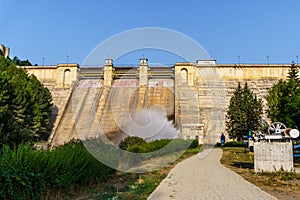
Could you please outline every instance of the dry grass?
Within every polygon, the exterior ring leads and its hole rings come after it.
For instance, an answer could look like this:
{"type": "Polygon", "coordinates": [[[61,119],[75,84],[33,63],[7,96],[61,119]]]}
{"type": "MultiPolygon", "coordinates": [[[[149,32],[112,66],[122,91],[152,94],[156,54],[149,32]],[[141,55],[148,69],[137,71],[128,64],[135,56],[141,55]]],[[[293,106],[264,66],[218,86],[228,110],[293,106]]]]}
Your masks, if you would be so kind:
{"type": "MultiPolygon", "coordinates": [[[[223,155],[221,161],[222,164],[228,168],[234,171],[240,175],[248,181],[259,187],[268,193],[273,195],[279,199],[286,200],[295,200],[300,198],[300,189],[299,191],[300,183],[300,174],[294,173],[296,172],[290,173],[285,172],[267,173],[254,173],[254,165],[253,158],[254,156],[252,152],[245,151],[244,148],[232,147],[225,147],[223,150],[223,155]]],[[[294,161],[296,167],[300,165],[300,159],[294,161]]]]}

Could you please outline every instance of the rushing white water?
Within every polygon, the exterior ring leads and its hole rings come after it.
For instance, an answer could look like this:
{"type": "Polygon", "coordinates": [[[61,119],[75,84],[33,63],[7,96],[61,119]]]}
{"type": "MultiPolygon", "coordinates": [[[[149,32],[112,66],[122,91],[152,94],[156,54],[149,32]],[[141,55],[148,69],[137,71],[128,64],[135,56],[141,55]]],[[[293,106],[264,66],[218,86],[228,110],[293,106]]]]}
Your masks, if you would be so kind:
{"type": "Polygon", "coordinates": [[[175,128],[172,121],[168,121],[165,110],[160,107],[156,106],[152,106],[149,110],[145,109],[138,111],[131,116],[128,121],[124,129],[122,129],[125,134],[131,136],[136,136],[144,139],[147,141],[151,141],[159,139],[170,139],[179,138],[181,134],[180,131],[175,128]]]}

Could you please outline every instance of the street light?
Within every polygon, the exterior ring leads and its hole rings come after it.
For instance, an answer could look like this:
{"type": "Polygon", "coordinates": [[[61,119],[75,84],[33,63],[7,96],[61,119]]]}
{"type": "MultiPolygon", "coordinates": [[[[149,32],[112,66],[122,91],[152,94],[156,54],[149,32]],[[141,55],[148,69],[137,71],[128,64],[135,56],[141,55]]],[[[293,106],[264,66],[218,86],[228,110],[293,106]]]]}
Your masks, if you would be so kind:
{"type": "Polygon", "coordinates": [[[299,57],[299,55],[296,56],[297,65],[298,65],[299,57]]]}
{"type": "Polygon", "coordinates": [[[239,65],[240,67],[240,55],[238,55],[238,59],[239,65]]]}
{"type": "Polygon", "coordinates": [[[267,63],[269,67],[269,56],[267,56],[267,63]]]}
{"type": "Polygon", "coordinates": [[[67,67],[68,65],[69,55],[66,55],[67,59],[67,67]]]}
{"type": "Polygon", "coordinates": [[[42,58],[42,65],[44,68],[44,62],[45,58],[43,56],[42,58]]]}

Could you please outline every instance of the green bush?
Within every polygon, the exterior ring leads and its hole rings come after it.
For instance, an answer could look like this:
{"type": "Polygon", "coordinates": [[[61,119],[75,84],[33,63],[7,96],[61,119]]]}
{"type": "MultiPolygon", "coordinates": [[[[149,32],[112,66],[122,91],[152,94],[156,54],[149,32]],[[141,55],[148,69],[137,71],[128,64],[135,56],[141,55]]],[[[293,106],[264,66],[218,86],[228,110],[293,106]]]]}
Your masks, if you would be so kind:
{"type": "Polygon", "coordinates": [[[150,158],[162,156],[168,154],[177,153],[185,150],[188,149],[191,144],[191,141],[187,140],[179,139],[160,139],[162,140],[158,140],[152,141],[142,145],[135,145],[128,149],[128,151],[136,153],[148,153],[148,154],[141,155],[141,159],[148,159],[150,158]]]}
{"type": "Polygon", "coordinates": [[[230,142],[226,142],[224,145],[224,147],[244,147],[245,146],[243,142],[241,141],[228,141],[230,142]]]}
{"type": "Polygon", "coordinates": [[[198,140],[194,140],[191,142],[191,146],[190,144],[189,149],[193,149],[198,147],[199,143],[198,140]]]}
{"type": "Polygon", "coordinates": [[[136,144],[127,149],[129,150],[128,151],[136,153],[147,153],[156,151],[163,148],[164,147],[168,144],[169,144],[171,140],[169,139],[162,139],[160,140],[155,140],[147,143],[141,144],[136,144]]]}
{"type": "Polygon", "coordinates": [[[134,145],[128,149],[130,150],[128,151],[135,153],[146,153],[148,151],[144,146],[138,145],[134,145]]]}
{"type": "Polygon", "coordinates": [[[169,144],[171,140],[169,139],[160,139],[162,140],[158,140],[152,141],[142,146],[146,149],[146,152],[153,152],[163,148],[164,147],[169,144]]]}
{"type": "Polygon", "coordinates": [[[63,191],[69,188],[73,185],[87,184],[94,180],[105,180],[115,173],[115,170],[108,167],[101,163],[88,152],[81,142],[77,141],[73,141],[52,151],[46,150],[36,150],[28,145],[19,145],[17,149],[12,150],[7,146],[3,147],[0,157],[0,199],[39,199],[48,192],[46,190],[61,190],[63,191]]]}
{"type": "Polygon", "coordinates": [[[146,141],[142,138],[140,138],[136,136],[129,136],[127,137],[123,140],[120,142],[119,147],[119,148],[123,150],[127,150],[128,151],[132,146],[137,145],[142,145],[146,144],[146,141]]]}
{"type": "Polygon", "coordinates": [[[184,151],[188,149],[192,142],[191,140],[175,139],[161,139],[159,140],[155,140],[144,144],[138,145],[137,144],[130,147],[126,153],[125,151],[122,156],[128,165],[129,166],[134,166],[144,161],[149,160],[153,158],[158,158],[162,156],[168,155],[169,156],[180,156],[184,151]],[[134,153],[138,153],[134,156],[130,155],[130,152],[134,153]]]}
{"type": "Polygon", "coordinates": [[[149,142],[147,142],[143,139],[135,136],[133,137],[130,136],[126,138],[119,144],[120,149],[127,150],[127,151],[137,153],[147,153],[156,151],[161,149],[168,145],[172,140],[175,145],[171,148],[180,149],[181,149],[182,144],[185,144],[190,143],[189,148],[190,149],[198,147],[198,140],[194,140],[170,139],[164,139],[156,140],[149,142]],[[177,148],[176,145],[180,145],[177,148]]]}

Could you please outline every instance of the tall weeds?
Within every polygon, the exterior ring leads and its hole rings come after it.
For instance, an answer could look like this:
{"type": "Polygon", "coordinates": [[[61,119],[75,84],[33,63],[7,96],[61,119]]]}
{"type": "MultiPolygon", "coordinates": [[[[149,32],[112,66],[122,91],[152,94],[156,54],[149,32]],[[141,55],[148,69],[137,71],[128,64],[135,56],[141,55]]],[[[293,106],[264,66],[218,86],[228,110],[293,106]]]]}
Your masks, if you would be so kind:
{"type": "Polygon", "coordinates": [[[3,146],[0,157],[0,199],[39,199],[48,193],[49,190],[66,190],[75,185],[83,185],[95,180],[99,180],[104,181],[116,172],[112,169],[101,163],[88,152],[81,142],[77,141],[73,141],[71,142],[51,151],[47,150],[37,150],[28,145],[19,145],[16,149],[12,150],[7,146],[3,146]]]}

